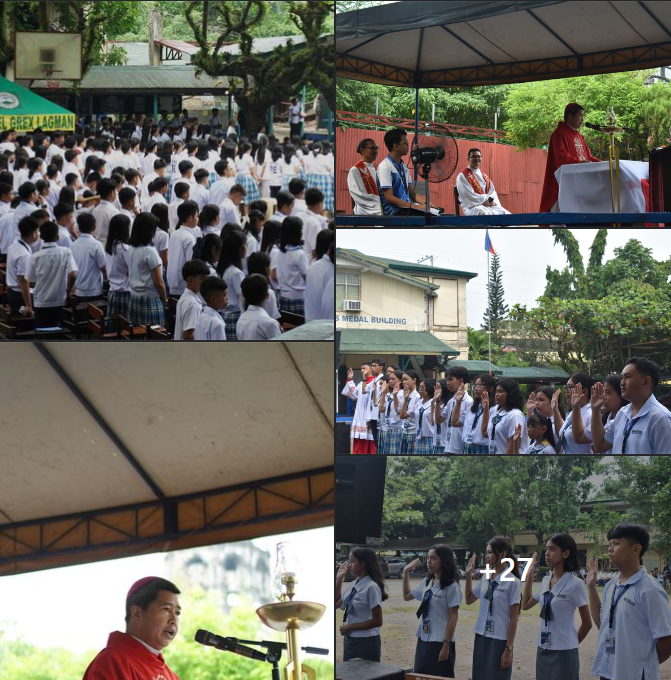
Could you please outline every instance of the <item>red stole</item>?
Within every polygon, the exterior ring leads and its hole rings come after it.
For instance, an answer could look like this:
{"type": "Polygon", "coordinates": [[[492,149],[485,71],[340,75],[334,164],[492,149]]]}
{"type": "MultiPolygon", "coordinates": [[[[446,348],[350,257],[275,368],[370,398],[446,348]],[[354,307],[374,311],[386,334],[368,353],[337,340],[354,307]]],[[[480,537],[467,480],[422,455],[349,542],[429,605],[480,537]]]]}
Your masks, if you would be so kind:
{"type": "Polygon", "coordinates": [[[366,166],[363,160],[361,160],[354,165],[359,171],[361,175],[364,185],[368,194],[379,195],[377,184],[373,178],[369,170],[366,166]]]}
{"type": "Polygon", "coordinates": [[[462,172],[472,188],[478,194],[484,194],[489,192],[491,187],[491,182],[489,177],[485,173],[481,171],[486,184],[486,190],[483,192],[482,188],[479,182],[474,173],[470,168],[471,167],[466,167],[462,172]]]}

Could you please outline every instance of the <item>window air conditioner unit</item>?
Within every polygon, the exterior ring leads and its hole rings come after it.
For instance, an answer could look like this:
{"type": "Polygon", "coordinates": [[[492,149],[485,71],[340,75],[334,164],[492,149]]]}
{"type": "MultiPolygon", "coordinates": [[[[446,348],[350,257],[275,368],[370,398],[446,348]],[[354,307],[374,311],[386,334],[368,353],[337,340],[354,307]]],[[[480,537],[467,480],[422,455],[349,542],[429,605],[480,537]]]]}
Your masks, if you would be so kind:
{"type": "Polygon", "coordinates": [[[343,300],[343,311],[361,311],[361,300],[343,300]]]}

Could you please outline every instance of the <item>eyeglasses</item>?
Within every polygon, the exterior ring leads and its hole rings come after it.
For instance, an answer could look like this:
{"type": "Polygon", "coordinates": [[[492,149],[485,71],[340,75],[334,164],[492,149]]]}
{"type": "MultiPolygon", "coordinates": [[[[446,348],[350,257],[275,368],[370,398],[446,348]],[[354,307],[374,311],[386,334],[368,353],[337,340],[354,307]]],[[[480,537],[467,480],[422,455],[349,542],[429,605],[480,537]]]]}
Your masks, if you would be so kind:
{"type": "Polygon", "coordinates": [[[482,158],[482,156],[471,155],[473,156],[468,157],[475,160],[481,160],[482,158]]]}

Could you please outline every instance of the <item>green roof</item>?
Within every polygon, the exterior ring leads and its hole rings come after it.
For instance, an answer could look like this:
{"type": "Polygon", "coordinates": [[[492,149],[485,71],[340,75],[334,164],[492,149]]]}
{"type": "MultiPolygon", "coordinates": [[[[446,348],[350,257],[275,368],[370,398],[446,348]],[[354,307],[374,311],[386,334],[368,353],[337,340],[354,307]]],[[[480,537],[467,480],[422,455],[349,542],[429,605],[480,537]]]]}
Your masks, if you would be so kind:
{"type": "Polygon", "coordinates": [[[551,382],[557,382],[568,381],[570,375],[561,369],[551,368],[521,367],[502,367],[502,377],[514,379],[519,382],[525,382],[529,383],[542,381],[551,382]]]}
{"type": "Polygon", "coordinates": [[[342,328],[340,351],[342,355],[351,354],[368,354],[372,353],[402,355],[443,355],[458,356],[459,352],[444,343],[428,331],[415,332],[411,331],[375,329],[360,329],[342,328]]]}
{"type": "MultiPolygon", "coordinates": [[[[89,68],[79,86],[79,91],[89,93],[110,94],[117,91],[132,92],[155,92],[179,94],[190,92],[214,92],[228,87],[228,77],[222,76],[213,78],[201,71],[198,75],[196,66],[125,66],[105,66],[97,65],[89,68]]],[[[32,85],[34,90],[47,90],[46,80],[37,80],[32,85]]],[[[70,81],[62,81],[62,87],[68,89],[73,85],[70,81]]]]}
{"type": "Polygon", "coordinates": [[[63,130],[67,131],[75,129],[75,114],[59,106],[31,91],[7,79],[0,77],[0,130],[14,129],[18,132],[31,132],[38,127],[45,131],[63,130]]]}
{"type": "MultiPolygon", "coordinates": [[[[490,365],[488,361],[470,360],[462,360],[452,359],[445,364],[446,368],[459,367],[467,368],[470,376],[482,374],[488,374],[490,370],[490,365]]],[[[494,376],[501,376],[503,369],[491,364],[491,371],[494,376]]]]}
{"type": "Polygon", "coordinates": [[[433,292],[439,289],[439,285],[433,284],[395,270],[395,269],[389,266],[385,260],[360,253],[359,251],[336,248],[336,254],[347,257],[366,265],[379,268],[382,274],[392,277],[433,292]]]}
{"type": "MultiPolygon", "coordinates": [[[[470,279],[477,277],[477,273],[442,268],[397,260],[375,256],[375,259],[398,271],[411,272],[422,275],[442,275],[462,277],[470,279]]],[[[369,257],[355,250],[338,249],[344,253],[349,253],[369,257]]]]}

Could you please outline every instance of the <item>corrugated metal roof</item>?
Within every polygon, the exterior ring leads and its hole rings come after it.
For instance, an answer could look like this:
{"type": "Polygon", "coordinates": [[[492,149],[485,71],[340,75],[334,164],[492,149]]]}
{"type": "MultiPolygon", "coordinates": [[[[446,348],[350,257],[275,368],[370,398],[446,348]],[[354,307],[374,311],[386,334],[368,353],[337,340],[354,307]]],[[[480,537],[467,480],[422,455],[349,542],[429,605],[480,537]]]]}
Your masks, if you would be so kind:
{"type": "Polygon", "coordinates": [[[403,271],[414,272],[424,275],[430,275],[445,274],[451,276],[459,276],[471,279],[477,277],[477,273],[442,268],[397,260],[377,257],[382,260],[388,263],[392,268],[403,271]]]}
{"type": "MultiPolygon", "coordinates": [[[[459,360],[453,359],[446,363],[446,368],[462,367],[467,369],[471,377],[485,373],[485,374],[489,373],[490,365],[488,361],[470,360],[459,360]]],[[[496,376],[501,376],[503,369],[492,364],[491,368],[492,370],[492,374],[496,376]]]]}
{"type": "MultiPolygon", "coordinates": [[[[547,158],[547,153],[539,149],[527,149],[521,152],[516,147],[504,144],[457,139],[459,162],[454,175],[446,181],[439,184],[430,184],[431,203],[444,208],[448,214],[455,214],[454,188],[457,175],[467,164],[468,149],[478,147],[482,152],[483,158],[482,169],[492,179],[503,207],[513,213],[538,213],[547,158]]],[[[350,169],[361,157],[356,151],[359,141],[365,138],[372,138],[380,148],[377,164],[387,155],[384,140],[385,130],[375,131],[352,128],[345,130],[336,127],[336,211],[352,214],[352,202],[347,186],[347,176],[350,169]]],[[[415,134],[409,133],[409,140],[411,145],[415,134]]]]}
{"type": "Polygon", "coordinates": [[[569,374],[561,369],[551,368],[521,367],[502,367],[502,378],[510,378],[520,382],[532,382],[540,380],[551,381],[568,381],[569,374]]]}
{"type": "MultiPolygon", "coordinates": [[[[111,94],[118,91],[159,91],[166,94],[197,90],[212,91],[228,87],[228,79],[224,76],[213,78],[202,72],[198,74],[195,66],[185,66],[92,66],[85,75],[80,86],[82,92],[105,94],[111,94]]],[[[38,80],[33,83],[32,90],[47,89],[46,81],[38,80]]],[[[64,89],[70,86],[69,81],[63,81],[62,85],[64,89]]]]}
{"type": "Polygon", "coordinates": [[[458,356],[459,352],[446,344],[426,330],[418,332],[376,329],[360,329],[342,328],[340,351],[342,355],[351,354],[367,354],[373,352],[381,354],[419,355],[445,355],[458,356]]]}

